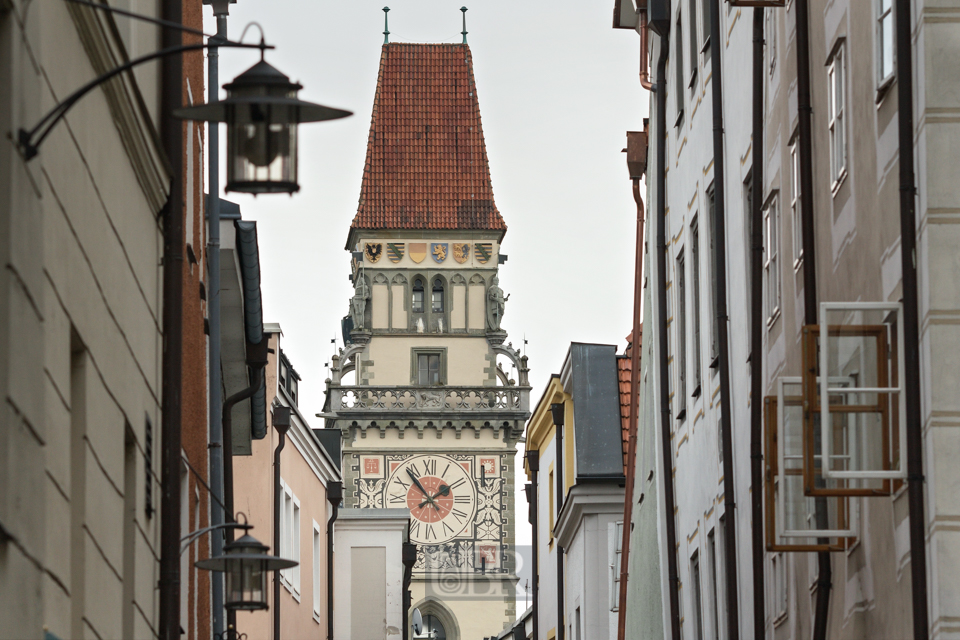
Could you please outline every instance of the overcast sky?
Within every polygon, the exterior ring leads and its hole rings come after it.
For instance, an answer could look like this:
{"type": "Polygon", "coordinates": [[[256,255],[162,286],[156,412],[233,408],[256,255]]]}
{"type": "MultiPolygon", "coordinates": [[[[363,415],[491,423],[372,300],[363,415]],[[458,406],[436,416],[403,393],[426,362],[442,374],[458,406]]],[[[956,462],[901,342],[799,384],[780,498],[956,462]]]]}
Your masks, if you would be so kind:
{"type": "MultiPolygon", "coordinates": [[[[558,372],[571,341],[614,344],[622,351],[631,323],[636,211],[623,152],[626,130],[639,130],[647,113],[647,96],[638,83],[639,39],[635,31],[611,29],[613,0],[486,0],[468,1],[467,24],[496,203],[509,228],[501,250],[510,257],[500,271],[501,287],[510,295],[503,324],[516,348],[526,339],[533,387],[531,405],[537,402],[551,373],[558,372]]],[[[284,350],[302,377],[300,407],[308,417],[322,410],[324,384],[334,336],[341,347],[340,318],[349,311],[349,256],[344,248],[349,225],[356,211],[383,36],[383,5],[389,5],[391,42],[461,42],[461,0],[241,0],[230,8],[229,34],[234,40],[252,20],[262,25],[268,43],[277,45],[266,60],[305,86],[301,98],[353,111],[351,119],[302,126],[300,136],[300,192],[292,197],[225,195],[240,204],[243,217],[258,222],[265,321],[281,323],[284,350]]],[[[221,85],[257,61],[254,52],[223,50],[220,57],[221,85]]],[[[523,492],[517,498],[517,544],[530,543],[523,492]]],[[[209,7],[205,7],[207,32],[215,31],[209,7]]],[[[252,27],[245,38],[250,42],[259,36],[252,27]]]]}

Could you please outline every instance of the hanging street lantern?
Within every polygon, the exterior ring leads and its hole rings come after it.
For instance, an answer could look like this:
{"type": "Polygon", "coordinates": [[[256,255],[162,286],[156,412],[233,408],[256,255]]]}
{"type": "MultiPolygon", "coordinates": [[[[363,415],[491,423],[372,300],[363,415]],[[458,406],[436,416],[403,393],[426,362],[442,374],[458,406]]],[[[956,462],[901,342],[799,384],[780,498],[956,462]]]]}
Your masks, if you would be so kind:
{"type": "Polygon", "coordinates": [[[229,94],[225,100],[179,109],[174,112],[175,116],[182,119],[227,123],[227,178],[225,192],[266,193],[296,193],[300,188],[297,179],[297,124],[350,117],[351,112],[301,100],[296,96],[302,85],[291,82],[287,76],[265,61],[261,50],[261,60],[224,87],[229,94]]]}
{"type": "MultiPolygon", "coordinates": [[[[274,571],[298,566],[298,561],[284,559],[268,554],[269,548],[246,532],[241,538],[224,546],[224,555],[195,562],[195,566],[200,569],[225,572],[225,586],[224,607],[230,610],[265,610],[269,608],[267,601],[267,578],[274,571]]],[[[238,528],[248,529],[253,527],[242,526],[238,528]]]]}

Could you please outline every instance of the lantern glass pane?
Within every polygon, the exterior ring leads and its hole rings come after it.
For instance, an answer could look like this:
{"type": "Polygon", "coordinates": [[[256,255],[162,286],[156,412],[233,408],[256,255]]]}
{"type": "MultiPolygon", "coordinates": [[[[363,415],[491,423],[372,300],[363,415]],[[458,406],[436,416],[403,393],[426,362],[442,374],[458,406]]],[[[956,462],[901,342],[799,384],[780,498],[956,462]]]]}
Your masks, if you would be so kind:
{"type": "MultiPolygon", "coordinates": [[[[228,115],[228,177],[226,191],[236,191],[254,193],[297,192],[297,107],[285,105],[275,105],[252,102],[243,102],[232,106],[228,115]]],[[[246,87],[231,91],[231,97],[253,98],[262,96],[283,97],[296,97],[296,92],[270,87],[246,87]]]]}
{"type": "Polygon", "coordinates": [[[265,579],[266,573],[263,569],[264,560],[245,559],[228,561],[228,566],[225,577],[226,587],[225,607],[236,609],[263,609],[267,608],[265,592],[265,579]]]}

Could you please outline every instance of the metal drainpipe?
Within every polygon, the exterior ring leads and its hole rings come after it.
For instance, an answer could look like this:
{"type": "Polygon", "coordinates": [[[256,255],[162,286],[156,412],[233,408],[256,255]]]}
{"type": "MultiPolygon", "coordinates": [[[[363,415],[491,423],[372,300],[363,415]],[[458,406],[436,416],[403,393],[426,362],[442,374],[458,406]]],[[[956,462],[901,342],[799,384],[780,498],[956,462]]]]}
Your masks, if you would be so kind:
{"type": "MultiPolygon", "coordinates": [[[[334,640],[334,602],[333,598],[334,574],[333,558],[334,554],[334,526],[339,514],[339,506],[343,496],[343,485],[341,481],[329,481],[327,485],[327,499],[331,506],[332,513],[327,525],[327,640],[334,640]]],[[[406,625],[404,628],[406,633],[406,625]]]]}
{"type": "MultiPolygon", "coordinates": [[[[412,604],[412,595],[410,590],[410,586],[412,579],[412,570],[416,563],[418,546],[415,543],[409,542],[409,534],[408,541],[404,542],[402,546],[402,562],[404,569],[402,582],[403,618],[402,622],[403,626],[403,631],[402,636],[403,640],[408,640],[410,628],[409,615],[409,611],[412,604]]],[[[332,635],[328,640],[333,640],[332,635]]]]}
{"type": "Polygon", "coordinates": [[[539,538],[538,483],[539,459],[539,450],[532,450],[527,452],[527,461],[532,477],[532,483],[528,485],[528,499],[530,499],[530,515],[529,520],[532,527],[532,542],[531,548],[532,562],[532,594],[533,608],[532,612],[533,624],[533,639],[539,640],[539,549],[538,542],[539,538]]]}
{"type": "MultiPolygon", "coordinates": [[[[557,539],[557,576],[558,584],[557,591],[558,597],[557,604],[558,618],[556,639],[565,640],[564,581],[564,567],[563,560],[564,550],[557,539]]],[[[556,461],[555,465],[556,471],[556,490],[557,494],[556,505],[556,523],[559,524],[559,515],[562,510],[563,502],[563,423],[555,425],[556,461]]]]}
{"type": "Polygon", "coordinates": [[[904,320],[904,379],[909,515],[914,640],[926,640],[929,634],[925,533],[926,527],[923,490],[923,440],[920,399],[919,316],[917,282],[916,217],[915,213],[916,195],[913,149],[913,79],[910,2],[906,0],[896,0],[896,44],[897,60],[901,241],[904,320]]]}
{"type": "MultiPolygon", "coordinates": [[[[274,452],[274,484],[273,535],[274,555],[281,558],[281,509],[283,494],[281,479],[281,453],[285,445],[286,434],[290,426],[291,408],[282,406],[274,407],[273,416],[273,425],[278,434],[278,443],[274,452]]],[[[280,570],[274,570],[273,593],[274,607],[273,614],[273,640],[280,640],[280,611],[281,597],[280,570]]]]}
{"type": "Polygon", "coordinates": [[[752,131],[751,236],[750,317],[751,329],[750,338],[751,399],[750,426],[752,537],[753,637],[759,639],[765,636],[764,534],[763,499],[764,492],[762,438],[763,351],[762,340],[763,323],[762,310],[763,244],[762,207],[763,203],[764,125],[764,95],[763,91],[764,71],[764,8],[758,7],[753,9],[753,70],[752,131]]]}
{"type": "MultiPolygon", "coordinates": [[[[812,109],[810,99],[809,18],[808,0],[796,0],[798,130],[800,161],[801,203],[801,234],[803,256],[804,310],[804,324],[817,325],[816,243],[814,213],[814,197],[812,159],[812,109]]],[[[822,640],[826,638],[832,580],[832,570],[830,552],[818,552],[818,575],[813,634],[813,640],[822,640]]],[[[826,527],[826,498],[815,498],[815,508],[818,527],[826,527]]]]}
{"type": "Polygon", "coordinates": [[[640,311],[642,291],[643,241],[645,218],[644,204],[640,193],[639,178],[633,178],[633,193],[637,208],[637,225],[635,279],[633,318],[633,341],[631,347],[631,369],[628,447],[621,549],[621,560],[618,602],[618,640],[625,640],[625,631],[627,599],[628,563],[630,548],[630,535],[636,470],[635,465],[638,431],[639,366],[640,362],[642,321],[640,311]]]}
{"type": "MultiPolygon", "coordinates": [[[[212,122],[208,128],[208,199],[207,203],[208,233],[207,253],[208,275],[207,313],[209,322],[209,461],[209,480],[211,488],[210,516],[212,525],[224,524],[224,514],[220,505],[223,499],[223,450],[221,412],[222,408],[220,297],[220,223],[219,172],[219,125],[212,122]]],[[[224,627],[224,610],[223,575],[218,572],[211,572],[213,636],[222,634],[224,627]]],[[[212,46],[208,53],[208,94],[210,103],[218,101],[218,47],[212,46]]],[[[217,13],[218,5],[214,5],[217,27],[216,35],[210,40],[216,42],[227,37],[227,14],[217,13]]],[[[212,536],[212,557],[221,556],[223,551],[223,537],[219,532],[212,536]]]]}
{"type": "MultiPolygon", "coordinates": [[[[163,227],[163,316],[161,451],[161,514],[159,596],[159,634],[161,640],[180,640],[180,535],[181,519],[180,472],[182,464],[181,439],[182,360],[184,252],[184,202],[183,161],[185,152],[183,138],[184,123],[173,118],[172,111],[182,106],[183,63],[180,55],[164,57],[161,63],[161,131],[164,152],[171,169],[170,195],[162,211],[163,227]]],[[[162,18],[177,24],[182,23],[182,0],[163,0],[161,7],[162,18]]],[[[182,45],[181,31],[177,29],[162,29],[160,37],[163,49],[182,45]]]]}
{"type": "Polygon", "coordinates": [[[723,477],[725,516],[724,538],[726,573],[726,617],[728,638],[739,638],[739,617],[738,572],[736,534],[736,510],[730,387],[726,257],[725,212],[725,160],[723,120],[722,45],[720,21],[721,11],[721,0],[712,0],[711,23],[712,103],[714,174],[714,198],[715,202],[713,223],[715,239],[716,304],[720,391],[721,433],[723,448],[723,477]]]}
{"type": "Polygon", "coordinates": [[[670,420],[667,322],[666,303],[666,216],[664,195],[666,190],[666,139],[667,135],[666,114],[666,64],[669,48],[669,38],[666,32],[660,35],[660,47],[655,90],[657,94],[657,112],[655,128],[655,138],[657,142],[656,188],[657,192],[657,229],[658,319],[658,378],[660,413],[662,460],[662,477],[665,505],[664,516],[666,540],[664,545],[668,568],[668,594],[670,602],[670,624],[672,640],[681,640],[678,566],[677,553],[675,503],[673,480],[673,459],[670,420]]]}

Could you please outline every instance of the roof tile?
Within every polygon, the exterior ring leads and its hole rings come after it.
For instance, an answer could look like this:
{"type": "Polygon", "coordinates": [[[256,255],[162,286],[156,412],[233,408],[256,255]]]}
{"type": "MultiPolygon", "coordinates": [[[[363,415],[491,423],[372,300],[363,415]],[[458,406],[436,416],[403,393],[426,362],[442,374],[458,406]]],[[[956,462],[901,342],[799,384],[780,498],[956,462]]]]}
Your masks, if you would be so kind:
{"type": "Polygon", "coordinates": [[[419,44],[397,43],[383,46],[358,210],[351,227],[355,229],[464,229],[506,231],[506,225],[495,205],[481,122],[470,49],[467,44],[419,44]]]}

